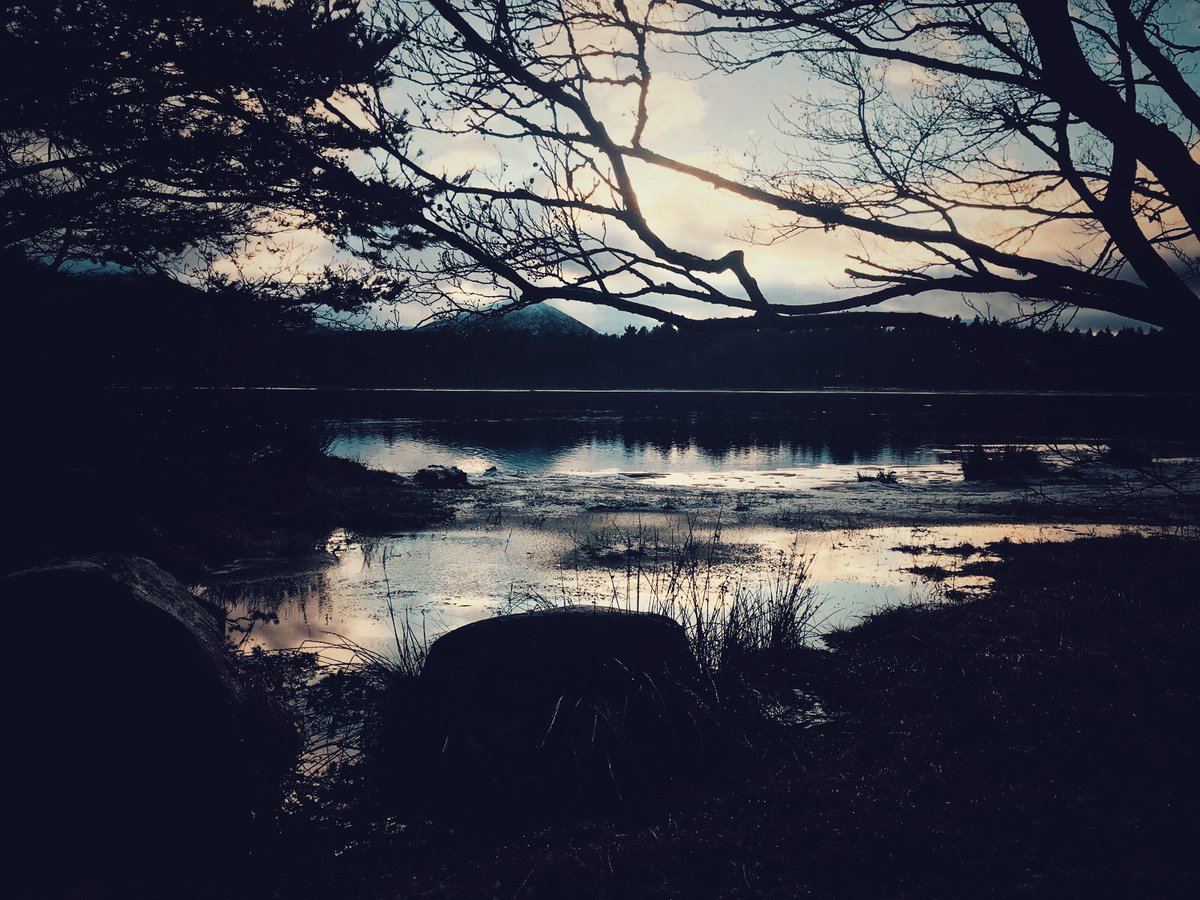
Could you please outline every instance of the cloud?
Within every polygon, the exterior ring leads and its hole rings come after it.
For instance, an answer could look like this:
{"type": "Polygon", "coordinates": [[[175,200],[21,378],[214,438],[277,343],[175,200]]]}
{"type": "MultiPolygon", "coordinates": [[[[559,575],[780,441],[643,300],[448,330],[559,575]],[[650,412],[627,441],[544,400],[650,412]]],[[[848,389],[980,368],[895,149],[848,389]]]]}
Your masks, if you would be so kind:
{"type": "MultiPolygon", "coordinates": [[[[643,138],[646,144],[675,147],[684,142],[694,146],[695,141],[706,137],[699,126],[704,124],[709,114],[710,107],[695,81],[668,74],[656,74],[651,81],[647,97],[647,125],[643,138]]],[[[589,100],[594,110],[616,140],[628,143],[631,139],[635,127],[638,101],[638,89],[630,86],[597,85],[589,90],[589,100]]]]}
{"type": "Polygon", "coordinates": [[[213,267],[216,272],[235,279],[244,278],[251,281],[259,279],[293,280],[318,272],[334,261],[337,253],[328,238],[317,229],[302,228],[255,239],[239,253],[230,258],[219,260],[213,267]]]}
{"type": "Polygon", "coordinates": [[[698,126],[705,122],[709,114],[709,105],[699,90],[697,82],[673,76],[660,76],[652,80],[647,100],[648,121],[645,137],[647,143],[680,137],[681,132],[698,126]]]}
{"type": "Polygon", "coordinates": [[[436,175],[444,175],[452,179],[472,170],[479,173],[495,176],[501,172],[506,164],[500,149],[478,137],[466,136],[459,140],[426,154],[428,158],[418,161],[429,171],[436,175]]]}

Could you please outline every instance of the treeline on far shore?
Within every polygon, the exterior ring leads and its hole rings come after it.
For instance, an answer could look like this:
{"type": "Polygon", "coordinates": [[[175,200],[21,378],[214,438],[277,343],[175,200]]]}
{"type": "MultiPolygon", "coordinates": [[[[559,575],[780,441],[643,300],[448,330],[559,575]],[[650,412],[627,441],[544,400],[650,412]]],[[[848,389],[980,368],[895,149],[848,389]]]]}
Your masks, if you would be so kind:
{"type": "Polygon", "coordinates": [[[1196,385],[1190,336],[1128,329],[1095,333],[1056,327],[1045,329],[997,322],[948,320],[934,327],[678,332],[668,328],[629,329],[622,335],[542,336],[518,333],[455,333],[445,330],[329,330],[266,304],[179,290],[164,280],[74,279],[66,289],[29,288],[10,310],[5,356],[26,383],[70,387],[82,379],[87,385],[234,386],[663,389],[791,389],[833,387],[1189,392],[1196,385]]]}

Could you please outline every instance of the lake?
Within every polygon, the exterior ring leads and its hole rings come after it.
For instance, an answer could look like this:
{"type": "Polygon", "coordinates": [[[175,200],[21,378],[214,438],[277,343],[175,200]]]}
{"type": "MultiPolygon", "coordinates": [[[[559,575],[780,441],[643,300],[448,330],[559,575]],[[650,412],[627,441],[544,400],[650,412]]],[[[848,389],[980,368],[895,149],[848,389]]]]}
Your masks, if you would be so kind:
{"type": "Polygon", "coordinates": [[[850,624],[862,615],[888,605],[965,595],[987,583],[974,569],[988,543],[1001,540],[1058,540],[1131,528],[1119,515],[1101,514],[1097,479],[1054,480],[1060,499],[1075,500],[1075,516],[1036,508],[1028,488],[963,482],[960,455],[967,448],[1015,444],[1037,448],[1052,471],[1064,471],[1108,445],[1133,445],[1161,461],[1198,456],[1196,398],[1121,395],[803,392],[794,393],[357,391],[258,393],[252,400],[320,424],[330,453],[404,475],[431,464],[459,466],[476,487],[461,494],[456,523],[446,527],[364,538],[336,532],[314,560],[284,568],[237,564],[215,575],[202,590],[228,607],[247,641],[270,647],[337,645],[387,652],[400,626],[430,635],[500,610],[574,601],[651,609],[680,588],[679,571],[711,602],[736,590],[767,591],[803,570],[824,628],[850,624]],[[894,472],[895,484],[875,479],[878,472],[894,472]]]}

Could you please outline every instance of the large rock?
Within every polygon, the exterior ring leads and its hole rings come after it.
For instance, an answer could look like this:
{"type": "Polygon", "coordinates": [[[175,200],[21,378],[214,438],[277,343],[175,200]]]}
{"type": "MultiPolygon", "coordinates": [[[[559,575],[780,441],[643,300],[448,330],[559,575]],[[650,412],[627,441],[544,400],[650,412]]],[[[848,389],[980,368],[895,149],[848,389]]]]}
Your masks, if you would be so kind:
{"type": "Polygon", "coordinates": [[[559,695],[565,690],[587,692],[608,687],[614,674],[638,673],[694,681],[699,673],[682,627],[663,615],[628,612],[600,607],[576,606],[490,618],[463,626],[440,637],[431,646],[421,675],[426,686],[444,695],[472,703],[485,694],[507,696],[559,695]]]}
{"type": "Polygon", "coordinates": [[[21,854],[41,871],[35,893],[50,896],[69,889],[172,894],[169,882],[195,890],[207,880],[231,876],[213,864],[219,857],[231,862],[251,835],[251,823],[295,745],[265,706],[256,705],[238,681],[224,636],[224,618],[147,559],[107,556],[66,561],[8,576],[0,587],[9,620],[31,623],[4,654],[13,765],[7,811],[11,821],[20,821],[21,854]]]}
{"type": "Polygon", "coordinates": [[[564,811],[620,811],[636,807],[677,781],[717,767],[723,744],[699,670],[680,625],[663,616],[582,607],[499,617],[467,625],[441,637],[431,646],[418,688],[426,713],[417,736],[413,729],[398,729],[391,738],[412,748],[423,744],[440,772],[434,806],[478,818],[510,818],[564,811]]]}
{"type": "Polygon", "coordinates": [[[452,488],[468,488],[472,487],[465,472],[454,466],[448,467],[437,465],[432,465],[416,471],[413,476],[413,480],[418,486],[437,489],[452,488]]]}

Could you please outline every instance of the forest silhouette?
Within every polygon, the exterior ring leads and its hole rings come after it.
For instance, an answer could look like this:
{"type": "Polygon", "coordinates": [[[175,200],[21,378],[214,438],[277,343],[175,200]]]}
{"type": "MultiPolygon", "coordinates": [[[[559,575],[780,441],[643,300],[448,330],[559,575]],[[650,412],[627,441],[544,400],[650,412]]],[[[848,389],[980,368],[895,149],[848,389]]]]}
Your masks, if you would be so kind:
{"type": "Polygon", "coordinates": [[[26,300],[9,315],[10,362],[15,372],[36,373],[38,382],[62,386],[233,386],[662,389],[758,389],[867,388],[1188,392],[1195,383],[1189,357],[1190,335],[1130,328],[1092,332],[1057,325],[1049,328],[984,319],[931,321],[902,327],[870,324],[801,330],[676,330],[669,326],[627,328],[623,334],[553,335],[431,329],[405,330],[377,328],[342,330],[318,326],[307,311],[254,300],[238,292],[196,290],[163,278],[54,275],[19,263],[9,266],[10,280],[26,300]]]}

